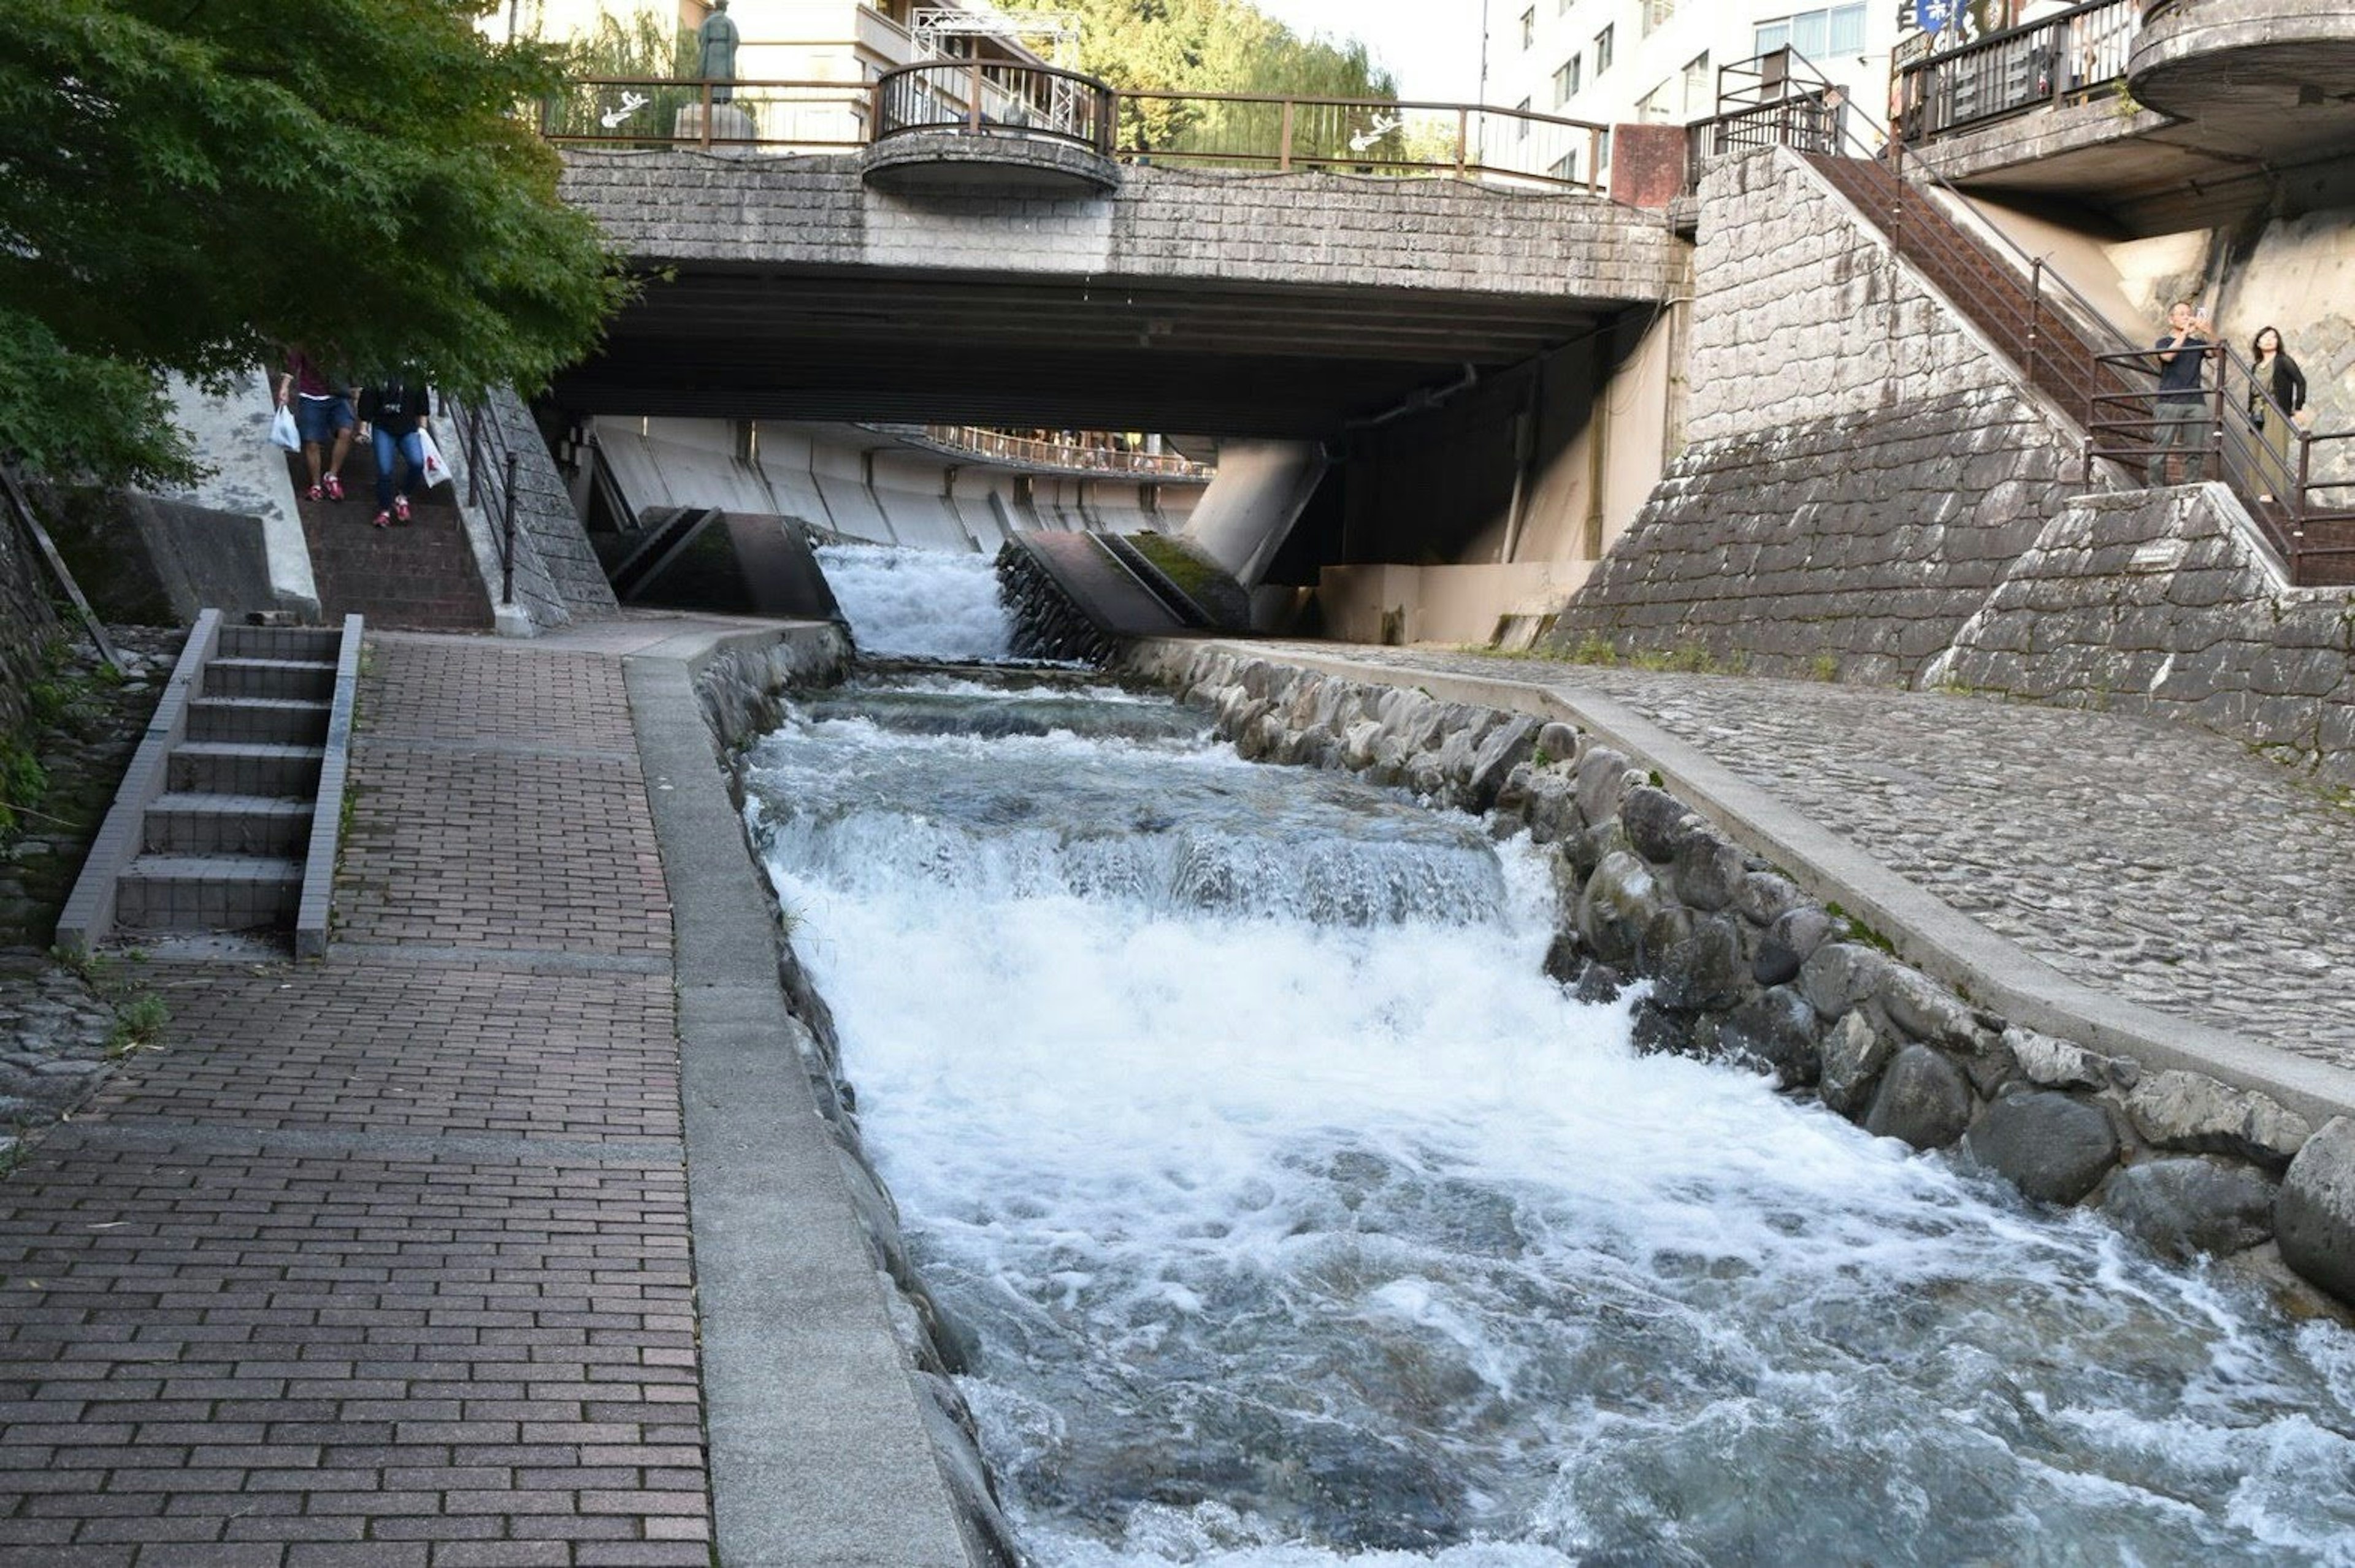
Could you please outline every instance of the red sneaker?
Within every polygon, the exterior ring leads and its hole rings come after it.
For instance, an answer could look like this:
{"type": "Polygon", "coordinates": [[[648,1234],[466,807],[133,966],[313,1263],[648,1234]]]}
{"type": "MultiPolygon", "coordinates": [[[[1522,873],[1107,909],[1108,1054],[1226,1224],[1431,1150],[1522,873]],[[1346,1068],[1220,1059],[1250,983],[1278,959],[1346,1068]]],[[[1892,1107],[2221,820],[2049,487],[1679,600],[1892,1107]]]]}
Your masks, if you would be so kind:
{"type": "Polygon", "coordinates": [[[393,502],[393,515],[400,524],[408,524],[411,518],[410,504],[407,496],[397,496],[393,502]]]}
{"type": "Polygon", "coordinates": [[[371,526],[378,528],[386,528],[391,527],[391,517],[389,513],[385,511],[378,511],[371,520],[371,526]]]}
{"type": "Polygon", "coordinates": [[[329,501],[339,503],[345,498],[345,493],[338,477],[333,474],[329,474],[324,478],[323,486],[329,501]]]}
{"type": "Polygon", "coordinates": [[[324,498],[323,487],[319,485],[312,485],[304,493],[304,499],[314,503],[319,502],[324,498]]]}

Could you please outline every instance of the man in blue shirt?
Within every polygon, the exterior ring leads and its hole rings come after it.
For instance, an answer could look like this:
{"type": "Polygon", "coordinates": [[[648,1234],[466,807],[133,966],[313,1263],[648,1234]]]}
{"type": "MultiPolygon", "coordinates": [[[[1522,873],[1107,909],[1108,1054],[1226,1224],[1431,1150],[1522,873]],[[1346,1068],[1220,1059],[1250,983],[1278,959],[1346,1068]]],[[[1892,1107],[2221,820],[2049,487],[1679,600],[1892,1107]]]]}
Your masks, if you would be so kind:
{"type": "Polygon", "coordinates": [[[2147,466],[2147,484],[2154,488],[2165,483],[2165,462],[2170,447],[2185,450],[2183,483],[2199,483],[2204,476],[2206,453],[2201,427],[2206,416],[2207,399],[2200,385],[2212,327],[2190,301],[2177,301],[2169,311],[2170,336],[2159,337],[2156,344],[2159,372],[2153,413],[2152,449],[2147,466]]]}

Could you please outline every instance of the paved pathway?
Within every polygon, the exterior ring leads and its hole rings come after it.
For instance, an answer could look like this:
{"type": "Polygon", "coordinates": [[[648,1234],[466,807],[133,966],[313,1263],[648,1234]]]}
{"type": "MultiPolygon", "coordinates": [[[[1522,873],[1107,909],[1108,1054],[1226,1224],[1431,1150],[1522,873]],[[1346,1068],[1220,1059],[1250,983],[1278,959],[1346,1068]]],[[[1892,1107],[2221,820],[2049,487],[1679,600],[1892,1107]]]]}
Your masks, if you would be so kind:
{"type": "Polygon", "coordinates": [[[2147,1006],[2344,1068],[2355,1062],[2355,807],[2224,738],[2177,723],[2012,703],[1979,697],[1586,666],[1416,649],[1298,645],[1305,649],[1404,667],[1449,670],[1599,693],[1640,714],[2070,976],[2147,1006]]]}
{"type": "Polygon", "coordinates": [[[0,1237],[0,1562],[177,1568],[707,1563],[710,1533],[671,982],[669,910],[617,657],[591,647],[375,635],[355,762],[360,788],[337,901],[339,940],[325,966],[161,963],[145,967],[175,1014],[167,1049],[133,1065],[83,1115],[45,1137],[7,1185],[0,1237]]]}

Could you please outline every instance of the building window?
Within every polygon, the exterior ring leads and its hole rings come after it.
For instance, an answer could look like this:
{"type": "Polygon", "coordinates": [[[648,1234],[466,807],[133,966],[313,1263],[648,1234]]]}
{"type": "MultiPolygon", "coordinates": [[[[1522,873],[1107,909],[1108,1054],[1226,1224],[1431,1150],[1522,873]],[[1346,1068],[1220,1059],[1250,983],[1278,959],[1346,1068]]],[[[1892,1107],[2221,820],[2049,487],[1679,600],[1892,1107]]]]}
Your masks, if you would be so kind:
{"type": "Polygon", "coordinates": [[[1606,26],[1594,38],[1594,72],[1598,78],[1611,67],[1614,58],[1615,40],[1615,25],[1606,26]]]}
{"type": "Polygon", "coordinates": [[[1596,174],[1599,178],[1610,168],[1612,155],[1612,133],[1609,128],[1603,128],[1595,135],[1596,174]]]}
{"type": "Polygon", "coordinates": [[[1684,114],[1687,118],[1714,112],[1715,107],[1710,89],[1708,52],[1704,53],[1685,64],[1680,73],[1681,96],[1684,114]]]}
{"type": "Polygon", "coordinates": [[[1664,81],[1637,101],[1636,107],[1636,120],[1646,123],[1672,121],[1676,113],[1674,101],[1675,83],[1664,81]]]}
{"type": "Polygon", "coordinates": [[[1526,141],[1529,134],[1531,122],[1529,117],[1532,110],[1532,100],[1524,97],[1515,107],[1518,141],[1526,141]]]}
{"type": "Polygon", "coordinates": [[[1787,47],[1810,61],[1828,61],[1837,57],[1863,54],[1866,47],[1866,5],[1859,2],[1757,23],[1753,32],[1754,53],[1762,55],[1787,47]]]}
{"type": "Polygon", "coordinates": [[[1574,182],[1579,179],[1578,165],[1578,152],[1572,150],[1555,162],[1550,170],[1553,178],[1565,182],[1574,182]]]}
{"type": "Polygon", "coordinates": [[[1643,0],[1641,11],[1641,36],[1648,36],[1668,21],[1676,12],[1678,0],[1643,0]]]}
{"type": "Polygon", "coordinates": [[[1526,51],[1533,48],[1536,40],[1536,11],[1533,5],[1522,14],[1520,20],[1521,38],[1521,48],[1526,51]]]}
{"type": "Polygon", "coordinates": [[[1574,55],[1554,73],[1554,101],[1556,108],[1565,104],[1581,90],[1581,56],[1574,55]]]}

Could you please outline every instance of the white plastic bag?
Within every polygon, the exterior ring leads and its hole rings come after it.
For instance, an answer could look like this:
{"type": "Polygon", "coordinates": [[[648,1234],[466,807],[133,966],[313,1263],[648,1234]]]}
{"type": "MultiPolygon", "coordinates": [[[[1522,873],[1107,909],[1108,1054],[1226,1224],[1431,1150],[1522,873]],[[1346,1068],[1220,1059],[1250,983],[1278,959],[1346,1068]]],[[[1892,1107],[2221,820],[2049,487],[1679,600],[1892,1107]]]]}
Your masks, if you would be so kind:
{"type": "Polygon", "coordinates": [[[270,437],[273,443],[289,452],[298,451],[302,445],[295,420],[290,407],[282,404],[276,408],[271,426],[270,437]]]}
{"type": "Polygon", "coordinates": [[[449,483],[453,475],[430,432],[420,430],[419,436],[421,452],[421,470],[428,487],[449,483]]]}

